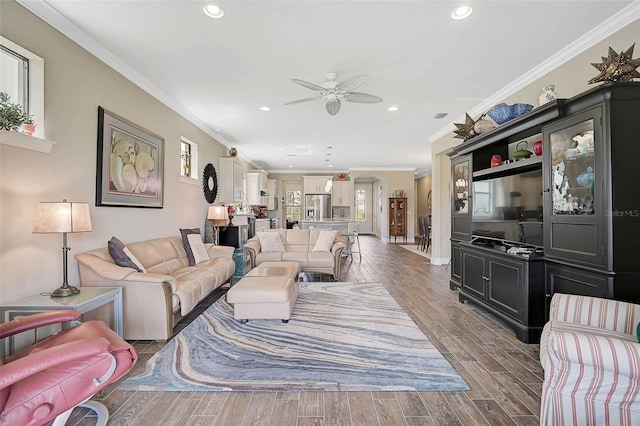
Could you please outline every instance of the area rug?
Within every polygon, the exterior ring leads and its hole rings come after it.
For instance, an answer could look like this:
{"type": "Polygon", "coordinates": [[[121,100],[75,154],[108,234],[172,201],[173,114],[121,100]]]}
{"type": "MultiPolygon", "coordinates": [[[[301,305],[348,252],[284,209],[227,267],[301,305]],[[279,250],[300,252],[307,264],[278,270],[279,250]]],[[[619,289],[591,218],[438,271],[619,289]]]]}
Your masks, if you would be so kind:
{"type": "Polygon", "coordinates": [[[251,320],[244,325],[233,319],[233,308],[222,298],[217,301],[150,359],[144,371],[119,385],[119,390],[166,391],[224,391],[233,390],[276,391],[311,390],[340,391],[461,391],[469,389],[466,383],[424,335],[380,283],[303,282],[291,319],[286,324],[278,320],[251,320]]]}
{"type": "Polygon", "coordinates": [[[409,251],[419,255],[428,259],[430,259],[430,252],[426,252],[418,249],[416,245],[412,244],[413,245],[401,245],[399,246],[409,251]]]}

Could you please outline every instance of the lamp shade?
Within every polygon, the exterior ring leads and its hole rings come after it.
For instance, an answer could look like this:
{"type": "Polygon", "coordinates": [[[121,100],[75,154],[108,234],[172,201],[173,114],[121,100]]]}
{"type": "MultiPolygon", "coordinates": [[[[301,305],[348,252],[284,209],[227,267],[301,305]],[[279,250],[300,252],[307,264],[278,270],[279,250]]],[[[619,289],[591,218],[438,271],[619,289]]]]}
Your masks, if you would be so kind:
{"type": "Polygon", "coordinates": [[[208,208],[208,212],[207,219],[214,220],[223,220],[227,219],[227,212],[225,206],[217,205],[215,206],[211,206],[208,208]]]}
{"type": "Polygon", "coordinates": [[[67,233],[88,232],[92,230],[91,220],[88,203],[76,202],[67,202],[64,199],[63,202],[43,202],[39,203],[36,215],[33,233],[67,233]]]}

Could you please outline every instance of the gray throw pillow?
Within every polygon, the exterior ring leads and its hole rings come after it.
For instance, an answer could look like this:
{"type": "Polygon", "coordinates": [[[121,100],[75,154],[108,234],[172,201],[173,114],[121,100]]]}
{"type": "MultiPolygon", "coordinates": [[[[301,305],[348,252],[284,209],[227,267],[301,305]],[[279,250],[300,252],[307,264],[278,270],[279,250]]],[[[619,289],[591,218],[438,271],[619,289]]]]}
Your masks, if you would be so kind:
{"type": "Polygon", "coordinates": [[[125,253],[125,246],[120,240],[113,236],[109,242],[108,240],[108,250],[111,256],[116,264],[122,267],[127,267],[132,268],[139,272],[143,272],[141,268],[137,266],[135,262],[125,253]]]}
{"type": "Polygon", "coordinates": [[[190,244],[188,240],[188,234],[200,234],[200,228],[194,228],[192,229],[180,229],[180,231],[182,238],[183,245],[189,261],[189,266],[194,266],[196,263],[194,254],[190,244]]]}

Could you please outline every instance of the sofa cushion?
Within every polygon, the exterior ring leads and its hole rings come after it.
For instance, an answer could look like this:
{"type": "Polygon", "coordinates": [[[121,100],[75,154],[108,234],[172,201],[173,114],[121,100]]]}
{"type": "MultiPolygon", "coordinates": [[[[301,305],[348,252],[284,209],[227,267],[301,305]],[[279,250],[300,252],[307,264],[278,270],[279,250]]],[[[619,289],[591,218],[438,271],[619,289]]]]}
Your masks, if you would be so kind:
{"type": "Polygon", "coordinates": [[[125,267],[133,268],[139,272],[146,272],[144,268],[140,262],[121,241],[114,236],[108,243],[108,250],[115,263],[120,266],[125,267]]]}
{"type": "Polygon", "coordinates": [[[192,234],[196,234],[200,235],[200,228],[194,228],[192,229],[180,229],[180,231],[182,238],[183,245],[189,261],[189,266],[193,266],[197,263],[194,256],[193,249],[189,241],[188,236],[192,234]]]}
{"type": "Polygon", "coordinates": [[[187,238],[196,264],[200,263],[204,261],[209,260],[209,257],[205,248],[202,240],[200,234],[193,233],[188,235],[187,238]]]}
{"type": "Polygon", "coordinates": [[[335,240],[336,236],[338,232],[337,230],[322,230],[319,235],[312,250],[314,252],[329,252],[335,240]]]}
{"type": "Polygon", "coordinates": [[[274,253],[278,252],[281,253],[285,251],[285,248],[279,233],[273,232],[257,232],[256,234],[260,242],[262,251],[269,253],[269,252],[274,253]]]}

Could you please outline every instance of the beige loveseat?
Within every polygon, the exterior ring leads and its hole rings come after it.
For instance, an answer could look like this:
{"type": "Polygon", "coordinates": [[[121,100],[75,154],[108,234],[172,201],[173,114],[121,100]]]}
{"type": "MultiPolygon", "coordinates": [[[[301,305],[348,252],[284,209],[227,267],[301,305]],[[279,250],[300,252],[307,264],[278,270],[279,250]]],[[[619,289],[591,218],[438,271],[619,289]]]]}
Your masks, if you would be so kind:
{"type": "Polygon", "coordinates": [[[298,262],[302,272],[315,272],[333,275],[334,279],[339,279],[341,271],[341,255],[346,246],[346,239],[338,232],[327,251],[313,251],[321,232],[326,230],[316,229],[270,229],[262,232],[269,233],[279,233],[285,251],[265,252],[257,235],[247,241],[243,247],[248,250],[252,268],[264,262],[283,261],[298,262]]]}
{"type": "Polygon", "coordinates": [[[106,247],[93,250],[76,255],[79,267],[81,286],[104,287],[111,286],[123,288],[123,304],[124,338],[128,340],[166,340],[172,336],[174,324],[193,309],[197,304],[211,292],[229,280],[235,269],[235,264],[232,258],[234,248],[209,244],[203,244],[210,258],[191,267],[180,236],[176,236],[131,243],[126,246],[142,265],[147,272],[139,272],[132,268],[117,266],[106,247]]]}

